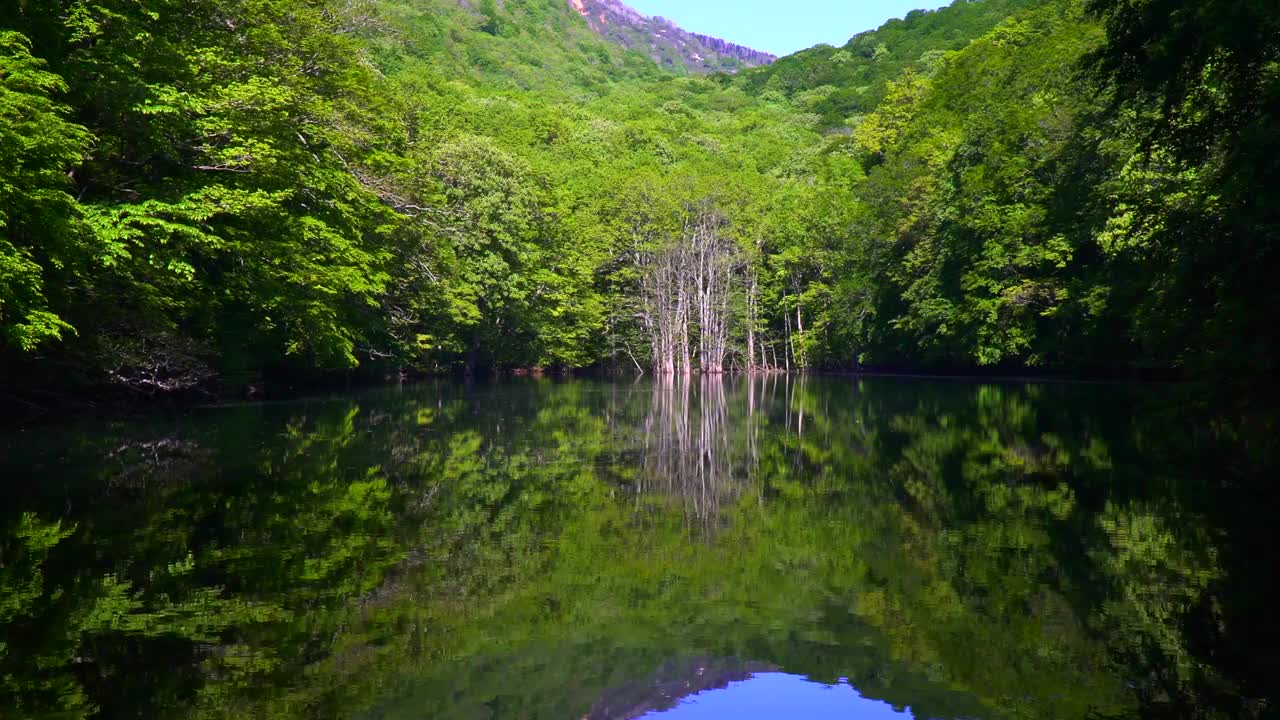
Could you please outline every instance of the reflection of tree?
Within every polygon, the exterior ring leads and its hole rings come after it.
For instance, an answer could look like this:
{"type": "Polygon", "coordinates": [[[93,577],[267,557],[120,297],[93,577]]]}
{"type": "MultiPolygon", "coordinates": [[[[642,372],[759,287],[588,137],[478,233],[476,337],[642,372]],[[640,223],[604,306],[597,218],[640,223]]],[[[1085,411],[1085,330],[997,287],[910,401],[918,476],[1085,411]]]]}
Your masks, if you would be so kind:
{"type": "Polygon", "coordinates": [[[59,591],[46,577],[49,552],[73,531],[56,522],[44,522],[31,513],[25,513],[4,528],[4,542],[0,546],[0,627],[6,630],[0,638],[0,701],[9,700],[6,704],[12,711],[30,716],[61,714],[70,717],[82,716],[88,711],[88,697],[64,665],[76,655],[75,628],[68,628],[69,633],[42,632],[31,624],[32,619],[46,620],[42,615],[47,605],[46,595],[59,591]]]}
{"type": "MultiPolygon", "coordinates": [[[[1194,484],[1167,481],[1230,446],[1217,440],[1184,447],[1176,419],[1141,411],[1111,390],[769,378],[678,378],[642,387],[540,382],[494,390],[426,386],[351,402],[231,410],[207,422],[97,437],[69,457],[87,476],[23,488],[0,545],[0,701],[27,714],[170,716],[339,717],[373,706],[387,717],[449,697],[452,717],[480,711],[534,717],[583,717],[608,699],[638,697],[672,657],[744,658],[830,682],[845,676],[863,693],[932,717],[1065,717],[1159,714],[1249,716],[1267,707],[1254,678],[1264,676],[1237,628],[1264,615],[1237,601],[1239,542],[1269,535],[1229,525],[1245,475],[1214,487],[1211,504],[1194,484]]],[[[1237,468],[1270,456],[1233,456],[1237,468]]],[[[1265,506],[1242,516],[1252,523],[1267,516],[1265,506]]]]}
{"type": "MultiPolygon", "coordinates": [[[[734,441],[731,432],[737,430],[742,417],[731,417],[726,395],[726,380],[720,375],[700,376],[664,376],[654,382],[643,426],[639,462],[640,469],[635,490],[638,495],[654,492],[685,501],[691,515],[704,523],[718,521],[722,502],[732,502],[749,479],[751,471],[750,459],[734,441]]],[[[743,382],[754,383],[757,379],[748,377],[743,382]]]]}
{"type": "MultiPolygon", "coordinates": [[[[376,588],[399,552],[379,531],[389,523],[387,483],[376,467],[343,467],[342,457],[349,452],[357,409],[294,420],[275,432],[270,452],[264,457],[244,457],[239,448],[200,448],[195,441],[175,438],[113,440],[101,463],[84,463],[96,477],[77,479],[65,489],[76,520],[65,524],[56,548],[48,548],[42,596],[10,630],[30,644],[37,634],[63,640],[49,650],[43,674],[81,687],[97,706],[113,709],[129,705],[153,714],[207,693],[220,698],[306,663],[318,640],[333,632],[333,612],[376,588]],[[188,474],[173,472],[179,467],[197,470],[188,474]],[[219,449],[242,455],[219,455],[219,449]]],[[[62,709],[74,717],[93,707],[68,695],[62,709]]]]}

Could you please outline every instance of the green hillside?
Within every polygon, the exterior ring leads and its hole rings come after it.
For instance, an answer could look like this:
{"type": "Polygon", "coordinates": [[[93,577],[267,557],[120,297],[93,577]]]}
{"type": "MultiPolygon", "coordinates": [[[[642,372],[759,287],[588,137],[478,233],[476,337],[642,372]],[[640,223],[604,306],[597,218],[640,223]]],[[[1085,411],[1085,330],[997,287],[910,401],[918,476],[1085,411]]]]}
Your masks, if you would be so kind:
{"type": "Polygon", "coordinates": [[[909,68],[929,73],[938,67],[944,53],[961,49],[1022,9],[1042,4],[1044,0],[958,0],[935,11],[915,10],[902,19],[892,19],[877,29],[856,34],[841,49],[824,44],[786,57],[769,66],[752,70],[744,76],[745,87],[753,94],[774,90],[793,98],[798,97],[829,126],[845,125],[851,116],[871,112],[883,101],[886,84],[909,68]]]}
{"type": "Polygon", "coordinates": [[[455,80],[519,90],[556,93],[571,88],[588,91],[617,81],[667,76],[646,55],[628,51],[597,36],[578,15],[562,0],[516,0],[500,3],[490,2],[460,3],[456,0],[379,0],[372,15],[379,22],[380,31],[367,39],[381,68],[403,73],[411,58],[427,62],[431,72],[455,80]]]}

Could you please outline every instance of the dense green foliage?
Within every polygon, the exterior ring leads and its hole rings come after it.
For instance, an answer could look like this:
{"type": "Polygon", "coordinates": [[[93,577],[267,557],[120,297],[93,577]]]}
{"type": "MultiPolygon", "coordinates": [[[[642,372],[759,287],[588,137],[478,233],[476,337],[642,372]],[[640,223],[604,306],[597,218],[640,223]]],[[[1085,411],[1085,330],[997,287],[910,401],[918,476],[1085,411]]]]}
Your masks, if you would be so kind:
{"type": "Polygon", "coordinates": [[[593,706],[681,658],[756,661],[827,683],[845,676],[861,693],[933,718],[1262,718],[1273,709],[1277,626],[1271,577],[1257,551],[1269,540],[1277,495],[1263,481],[1276,467],[1275,423],[1190,413],[1176,389],[1129,391],[1090,385],[977,385],[768,377],[669,384],[528,383],[500,386],[421,385],[320,402],[233,407],[175,421],[49,428],[3,444],[7,471],[38,473],[41,482],[14,486],[0,517],[0,701],[7,717],[262,718],[421,717],[587,717],[593,706]]]}
{"type": "Polygon", "coordinates": [[[894,21],[840,49],[818,48],[739,76],[675,77],[640,55],[602,42],[562,0],[461,3],[450,0],[79,0],[67,3],[20,3],[0,19],[0,364],[17,394],[112,387],[148,394],[239,389],[264,380],[306,381],[337,373],[646,365],[675,326],[674,353],[695,353],[705,368],[1036,366],[1069,371],[1147,367],[1255,375],[1275,370],[1276,160],[1272,151],[1280,93],[1275,18],[1252,3],[982,0],[894,21]],[[715,236],[702,250],[699,274],[662,279],[661,268],[686,265],[699,231],[715,236]],[[688,314],[696,292],[703,315],[688,314]]]}
{"type": "Polygon", "coordinates": [[[915,10],[902,19],[891,20],[878,29],[857,34],[842,48],[822,45],[787,56],[769,66],[744,74],[744,85],[755,94],[768,91],[782,92],[822,117],[824,125],[832,127],[844,125],[856,116],[874,111],[884,99],[887,84],[908,70],[927,71],[935,68],[947,52],[958,51],[1019,10],[1037,4],[1042,0],[960,0],[934,11],[915,10]]]}
{"type": "Polygon", "coordinates": [[[1126,184],[1113,196],[1121,202],[1116,221],[1125,242],[1142,247],[1154,264],[1151,298],[1144,302],[1144,314],[1154,328],[1150,334],[1166,353],[1194,347],[1200,355],[1191,361],[1255,376],[1259,370],[1275,373],[1280,355],[1280,336],[1275,318],[1280,292],[1273,278],[1280,267],[1280,209],[1274,201],[1280,188],[1280,157],[1274,150],[1280,119],[1280,16],[1260,3],[1231,0],[1188,3],[1092,0],[1086,5],[1104,20],[1109,42],[1087,58],[1095,70],[1116,85],[1113,113],[1132,123],[1143,148],[1141,174],[1125,173],[1126,184]]]}

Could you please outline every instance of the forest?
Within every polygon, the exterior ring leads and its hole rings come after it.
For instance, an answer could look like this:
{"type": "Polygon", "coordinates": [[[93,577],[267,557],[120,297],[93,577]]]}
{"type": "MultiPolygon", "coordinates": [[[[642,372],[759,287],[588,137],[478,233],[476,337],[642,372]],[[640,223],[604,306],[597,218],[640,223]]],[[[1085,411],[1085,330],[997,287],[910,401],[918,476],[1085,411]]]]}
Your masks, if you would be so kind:
{"type": "Polygon", "coordinates": [[[64,396],[224,395],[272,385],[441,373],[614,368],[666,374],[868,369],[1040,371],[1077,375],[1169,372],[1185,377],[1256,379],[1276,374],[1280,209],[1280,13],[1252,0],[970,0],[893,21],[838,48],[821,46],[740,74],[682,75],[598,38],[562,0],[72,0],[56,3],[19,0],[0,11],[0,370],[3,400],[37,405],[64,396]]]}

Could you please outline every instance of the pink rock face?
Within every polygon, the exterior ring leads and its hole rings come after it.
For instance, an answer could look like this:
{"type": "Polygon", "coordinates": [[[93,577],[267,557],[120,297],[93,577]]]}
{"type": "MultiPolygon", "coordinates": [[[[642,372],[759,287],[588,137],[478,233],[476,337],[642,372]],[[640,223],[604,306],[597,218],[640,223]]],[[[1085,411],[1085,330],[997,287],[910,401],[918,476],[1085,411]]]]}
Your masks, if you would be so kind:
{"type": "Polygon", "coordinates": [[[644,16],[618,0],[567,0],[570,7],[586,19],[589,26],[605,39],[628,48],[647,50],[649,55],[660,64],[678,67],[682,66],[690,72],[700,74],[744,66],[749,67],[769,64],[776,60],[775,56],[713,37],[687,32],[665,18],[644,16]]]}

